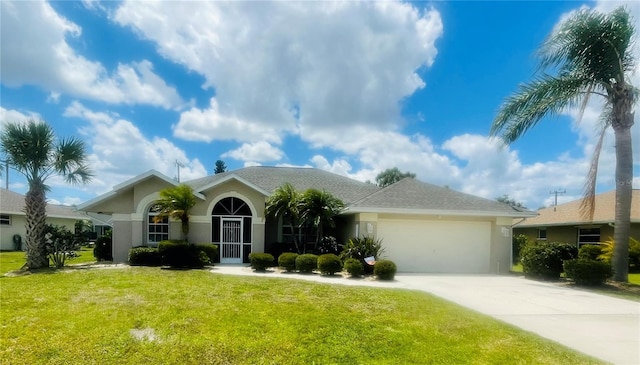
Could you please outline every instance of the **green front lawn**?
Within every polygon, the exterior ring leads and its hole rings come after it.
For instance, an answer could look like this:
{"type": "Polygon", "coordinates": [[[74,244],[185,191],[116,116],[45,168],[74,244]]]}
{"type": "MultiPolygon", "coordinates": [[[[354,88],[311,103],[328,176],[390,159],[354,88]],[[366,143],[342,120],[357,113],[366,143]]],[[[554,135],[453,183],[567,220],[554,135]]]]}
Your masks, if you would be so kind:
{"type": "Polygon", "coordinates": [[[599,362],[555,343],[421,292],[324,284],[285,279],[225,276],[199,270],[183,271],[138,267],[52,271],[38,274],[0,278],[0,316],[2,323],[0,334],[0,363],[23,364],[157,364],[517,364],[586,364],[599,362]]]}
{"type": "MultiPolygon", "coordinates": [[[[19,251],[7,251],[5,252],[0,252],[0,275],[10,271],[18,270],[26,263],[25,252],[19,251]]],[[[66,265],[84,264],[96,261],[93,255],[93,248],[82,247],[81,250],[76,252],[81,256],[68,259],[67,258],[66,265]]]]}

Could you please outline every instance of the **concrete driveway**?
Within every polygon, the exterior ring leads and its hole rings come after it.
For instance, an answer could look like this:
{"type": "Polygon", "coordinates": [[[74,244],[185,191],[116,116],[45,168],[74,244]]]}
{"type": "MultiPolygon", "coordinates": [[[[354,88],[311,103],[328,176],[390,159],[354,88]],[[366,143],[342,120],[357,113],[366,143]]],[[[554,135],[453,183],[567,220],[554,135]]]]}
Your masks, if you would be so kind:
{"type": "Polygon", "coordinates": [[[253,275],[304,280],[337,284],[409,289],[424,291],[552,340],[581,352],[614,364],[635,365],[640,364],[640,303],[587,292],[548,283],[534,281],[515,276],[473,275],[401,274],[396,275],[396,281],[385,282],[362,279],[356,280],[316,275],[303,275],[271,271],[266,273],[254,273],[247,267],[219,265],[210,270],[215,273],[241,275],[253,275]]]}

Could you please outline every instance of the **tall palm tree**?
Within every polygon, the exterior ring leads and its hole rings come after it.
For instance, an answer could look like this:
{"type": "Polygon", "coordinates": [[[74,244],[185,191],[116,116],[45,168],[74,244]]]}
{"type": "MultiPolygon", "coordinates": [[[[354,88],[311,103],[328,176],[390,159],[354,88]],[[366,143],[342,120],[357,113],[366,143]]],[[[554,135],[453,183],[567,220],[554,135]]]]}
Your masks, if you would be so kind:
{"type": "Polygon", "coordinates": [[[544,116],[557,114],[569,107],[579,107],[582,115],[591,96],[602,97],[605,106],[601,116],[601,132],[585,185],[584,214],[592,218],[595,205],[595,185],[599,155],[605,130],[612,126],[615,137],[616,159],[616,201],[614,238],[616,246],[612,262],[614,273],[613,280],[624,282],[628,280],[628,259],[633,170],[631,128],[634,123],[633,105],[637,101],[638,91],[629,81],[629,74],[633,69],[635,60],[631,42],[635,31],[630,15],[625,8],[621,7],[606,15],[590,9],[577,11],[555,29],[540,48],[541,70],[549,67],[558,71],[556,76],[543,73],[531,82],[520,86],[518,92],[506,99],[493,122],[490,135],[499,135],[506,144],[512,143],[537,124],[544,116]]]}
{"type": "Polygon", "coordinates": [[[29,188],[25,198],[27,259],[26,268],[35,269],[49,266],[45,244],[46,208],[46,192],[50,189],[46,184],[46,180],[53,175],[61,175],[67,183],[76,184],[89,182],[92,174],[88,166],[84,143],[79,139],[73,137],[60,140],[56,139],[53,129],[45,122],[31,120],[25,123],[6,123],[0,136],[0,144],[3,152],[12,167],[26,177],[29,188]]]}
{"type": "Polygon", "coordinates": [[[189,230],[190,209],[194,207],[196,203],[196,199],[192,187],[186,184],[181,184],[174,187],[164,189],[159,192],[161,198],[155,202],[158,215],[154,218],[160,220],[164,217],[169,217],[173,219],[181,221],[181,229],[184,241],[186,241],[188,236],[189,230]]]}
{"type": "Polygon", "coordinates": [[[339,199],[335,197],[327,191],[320,191],[316,189],[309,189],[303,193],[300,212],[302,221],[312,225],[316,228],[316,235],[315,248],[323,236],[323,227],[326,225],[333,227],[335,226],[334,217],[340,213],[344,207],[344,203],[339,199]]]}
{"type": "Polygon", "coordinates": [[[282,219],[283,223],[291,225],[293,232],[293,239],[297,252],[300,253],[300,248],[298,240],[298,235],[296,231],[299,231],[300,225],[300,217],[301,195],[290,183],[286,183],[276,189],[270,197],[266,200],[265,214],[267,218],[282,219]]]}

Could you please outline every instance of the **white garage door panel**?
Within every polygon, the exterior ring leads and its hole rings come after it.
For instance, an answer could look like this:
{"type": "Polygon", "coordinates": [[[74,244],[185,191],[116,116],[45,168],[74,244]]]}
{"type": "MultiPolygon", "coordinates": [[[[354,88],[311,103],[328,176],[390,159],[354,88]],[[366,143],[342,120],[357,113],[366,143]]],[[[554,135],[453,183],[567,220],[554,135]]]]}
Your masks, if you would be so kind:
{"type": "Polygon", "coordinates": [[[488,273],[490,268],[490,256],[491,222],[425,221],[387,220],[379,220],[378,225],[378,237],[382,238],[386,257],[396,262],[399,272],[465,273],[488,273]]]}

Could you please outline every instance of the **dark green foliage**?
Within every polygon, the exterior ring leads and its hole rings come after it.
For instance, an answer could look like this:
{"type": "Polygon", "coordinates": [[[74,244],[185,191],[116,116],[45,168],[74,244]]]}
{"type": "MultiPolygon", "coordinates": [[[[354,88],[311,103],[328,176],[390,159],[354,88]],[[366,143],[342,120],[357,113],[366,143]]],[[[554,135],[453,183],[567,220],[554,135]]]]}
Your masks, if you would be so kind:
{"type": "Polygon", "coordinates": [[[598,258],[602,253],[602,248],[600,245],[596,244],[585,244],[580,247],[578,253],[578,259],[585,260],[598,260],[598,258]]]}
{"type": "Polygon", "coordinates": [[[295,262],[297,270],[301,273],[312,273],[317,267],[318,256],[311,254],[302,254],[297,257],[295,262]]]}
{"type": "MultiPolygon", "coordinates": [[[[163,265],[165,265],[176,268],[201,268],[207,265],[211,264],[209,254],[213,251],[209,248],[202,248],[212,246],[203,244],[198,245],[179,240],[167,240],[159,243],[158,249],[161,256],[163,265]]],[[[217,250],[212,252],[215,254],[217,250]]]]}
{"type": "Polygon", "coordinates": [[[278,258],[278,266],[279,266],[289,272],[295,271],[296,267],[296,259],[298,256],[298,254],[293,252],[286,252],[281,254],[278,258]]]}
{"type": "Polygon", "coordinates": [[[517,264],[520,260],[520,254],[522,250],[529,242],[528,238],[527,236],[523,234],[518,234],[520,235],[513,236],[512,239],[513,256],[512,258],[513,260],[513,264],[517,264]]]}
{"type": "Polygon", "coordinates": [[[113,261],[112,250],[112,238],[109,236],[104,236],[97,239],[93,250],[93,254],[97,261],[113,261]]]}
{"type": "Polygon", "coordinates": [[[71,258],[79,256],[75,251],[80,249],[80,245],[84,241],[72,232],[63,226],[46,224],[45,229],[45,246],[48,257],[52,264],[57,268],[64,267],[67,258],[71,258]]]}
{"type": "Polygon", "coordinates": [[[360,237],[356,237],[351,239],[346,243],[340,256],[343,261],[349,258],[353,258],[358,260],[362,263],[365,270],[369,275],[373,271],[371,266],[365,263],[364,259],[367,257],[372,257],[376,260],[381,256],[384,251],[382,244],[382,240],[367,236],[360,237]]]}
{"type": "Polygon", "coordinates": [[[213,265],[216,261],[218,257],[218,246],[214,244],[208,243],[198,243],[196,245],[200,251],[204,253],[205,254],[207,258],[207,263],[205,264],[209,265],[213,266],[213,265]]]}
{"type": "Polygon", "coordinates": [[[344,269],[353,277],[358,277],[362,275],[364,269],[363,266],[362,262],[358,260],[353,258],[348,258],[344,263],[344,269]]]}
{"type": "Polygon", "coordinates": [[[610,263],[600,261],[584,259],[576,259],[574,260],[568,260],[564,261],[564,267],[567,277],[571,278],[578,285],[595,286],[604,284],[608,278],[612,276],[612,269],[610,263]]]}
{"type": "Polygon", "coordinates": [[[135,266],[162,266],[162,258],[158,249],[153,247],[135,247],[129,250],[129,255],[128,260],[130,265],[135,266]]]}
{"type": "Polygon", "coordinates": [[[323,274],[333,275],[333,274],[342,270],[342,264],[338,256],[334,254],[329,253],[327,254],[323,254],[318,257],[317,266],[318,270],[323,274]]]}
{"type": "Polygon", "coordinates": [[[577,248],[573,245],[565,243],[553,242],[546,242],[541,241],[530,243],[525,246],[521,254],[521,260],[525,277],[549,279],[557,279],[563,271],[563,261],[573,259],[577,257],[577,248]]]}
{"type": "Polygon", "coordinates": [[[374,269],[374,275],[376,275],[379,280],[393,280],[397,271],[397,266],[393,261],[389,260],[380,260],[375,262],[374,269]]]}
{"type": "Polygon", "coordinates": [[[249,257],[251,268],[256,271],[265,271],[266,269],[275,265],[275,260],[272,254],[266,253],[250,253],[249,257]]]}

